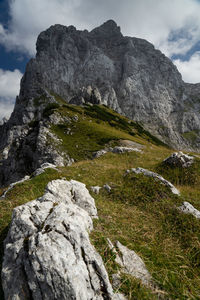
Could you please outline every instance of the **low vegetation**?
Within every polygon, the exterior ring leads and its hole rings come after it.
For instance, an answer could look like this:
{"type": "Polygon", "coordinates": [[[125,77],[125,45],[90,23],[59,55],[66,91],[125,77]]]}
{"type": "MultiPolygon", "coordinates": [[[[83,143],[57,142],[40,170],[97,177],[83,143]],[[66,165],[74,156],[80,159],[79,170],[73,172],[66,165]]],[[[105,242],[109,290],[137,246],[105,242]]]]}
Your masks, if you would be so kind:
{"type": "MultiPolygon", "coordinates": [[[[3,253],[3,241],[7,233],[13,208],[36,198],[43,194],[46,184],[51,180],[58,178],[74,179],[85,183],[88,187],[96,185],[102,186],[106,183],[110,185],[112,189],[110,193],[101,188],[99,195],[91,193],[95,200],[98,211],[99,219],[94,221],[94,230],[91,234],[91,241],[102,256],[112,282],[112,274],[116,273],[119,267],[114,261],[115,255],[108,247],[107,238],[114,242],[118,240],[141,256],[160,291],[159,294],[141,285],[140,281],[123,274],[119,290],[127,295],[128,299],[158,299],[160,294],[165,299],[200,299],[200,221],[191,216],[180,213],[177,208],[184,201],[188,201],[200,210],[200,193],[199,189],[200,177],[200,163],[197,158],[194,163],[189,169],[167,168],[162,164],[163,159],[170,155],[174,151],[166,147],[158,140],[146,132],[139,124],[132,122],[103,106],[94,106],[78,107],[61,103],[54,109],[62,115],[72,119],[71,123],[53,125],[52,130],[62,141],[61,148],[69,153],[76,161],[72,166],[60,168],[58,172],[49,168],[42,174],[25,182],[15,186],[0,203],[0,241],[1,245],[0,252],[1,260],[3,253]],[[109,153],[97,159],[91,160],[92,153],[110,144],[114,145],[119,143],[123,139],[139,143],[144,146],[142,154],[134,152],[122,154],[109,153]],[[181,192],[181,197],[173,195],[169,189],[151,178],[134,174],[126,174],[126,170],[135,167],[141,167],[157,172],[177,186],[181,192]],[[66,134],[69,127],[73,135],[66,134]],[[75,114],[78,118],[73,120],[75,114]]],[[[3,294],[0,294],[0,299],[3,299],[3,294]]]]}

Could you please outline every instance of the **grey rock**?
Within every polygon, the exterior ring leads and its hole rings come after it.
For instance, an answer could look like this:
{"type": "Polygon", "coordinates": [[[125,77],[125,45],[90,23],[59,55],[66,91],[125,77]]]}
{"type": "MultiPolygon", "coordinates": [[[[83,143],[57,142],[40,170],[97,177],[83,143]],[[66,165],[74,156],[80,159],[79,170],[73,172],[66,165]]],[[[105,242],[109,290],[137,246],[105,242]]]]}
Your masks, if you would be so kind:
{"type": "Polygon", "coordinates": [[[137,148],[128,147],[120,146],[116,146],[113,148],[111,147],[104,149],[98,151],[93,153],[93,158],[98,158],[104,155],[109,152],[116,153],[116,154],[120,154],[128,152],[138,152],[142,153],[142,150],[137,148]]]}
{"type": "Polygon", "coordinates": [[[99,88],[93,88],[90,86],[89,85],[86,89],[85,87],[79,89],[78,93],[71,99],[69,103],[72,104],[78,105],[89,104],[101,104],[101,95],[98,89],[99,88]]]}
{"type": "Polygon", "coordinates": [[[112,189],[108,184],[104,184],[106,185],[103,185],[103,188],[109,193],[110,193],[112,189]]]}
{"type": "MultiPolygon", "coordinates": [[[[143,284],[147,286],[153,286],[153,280],[144,263],[142,259],[132,250],[131,250],[124,246],[118,241],[116,243],[116,248],[108,238],[108,242],[109,248],[114,252],[116,256],[115,261],[122,267],[121,271],[134,277],[140,279],[143,284]]],[[[115,277],[119,279],[119,274],[115,274],[115,277]]]]}
{"type": "Polygon", "coordinates": [[[143,152],[139,149],[130,147],[128,147],[117,146],[113,148],[112,151],[114,153],[119,153],[134,152],[143,152]]]}
{"type": "Polygon", "coordinates": [[[170,188],[173,194],[180,195],[180,193],[178,189],[171,183],[165,179],[160,175],[151,171],[149,171],[149,170],[138,167],[139,168],[133,168],[129,170],[125,171],[128,173],[133,172],[137,174],[142,174],[146,176],[155,178],[155,179],[160,181],[161,183],[170,188]]]}
{"type": "Polygon", "coordinates": [[[50,168],[55,170],[58,171],[58,170],[54,164],[47,163],[43,163],[40,168],[36,169],[33,174],[32,176],[34,177],[39,175],[45,172],[45,168],[46,169],[50,168]]]}
{"type": "Polygon", "coordinates": [[[122,283],[121,278],[120,272],[119,272],[115,274],[112,274],[112,286],[114,289],[118,289],[120,287],[121,283],[122,283]]]}
{"type": "Polygon", "coordinates": [[[186,214],[191,214],[198,219],[200,219],[200,211],[195,208],[188,202],[183,202],[182,206],[178,207],[178,209],[182,212],[186,214]]]}
{"type": "Polygon", "coordinates": [[[101,150],[100,150],[96,152],[93,153],[93,158],[98,158],[106,154],[108,151],[107,151],[103,149],[101,150]]]}
{"type": "Polygon", "coordinates": [[[84,184],[74,181],[55,180],[48,184],[46,191],[43,197],[27,203],[14,209],[10,229],[4,244],[4,255],[2,271],[2,282],[5,295],[5,299],[18,299],[23,300],[31,298],[35,300],[64,299],[70,299],[85,300],[94,299],[99,300],[108,299],[123,299],[118,295],[114,295],[102,260],[90,242],[88,233],[93,229],[92,218],[96,212],[94,206],[94,202],[86,189],[84,184]]]}
{"type": "Polygon", "coordinates": [[[9,185],[9,186],[6,190],[0,197],[0,199],[2,199],[6,197],[7,193],[13,189],[16,185],[24,182],[30,179],[30,176],[26,175],[23,179],[20,180],[9,185]]]}
{"type": "Polygon", "coordinates": [[[194,161],[194,157],[190,156],[185,154],[180,151],[181,152],[176,152],[172,154],[167,158],[163,161],[163,163],[172,167],[178,167],[187,168],[191,166],[192,165],[194,161]]]}
{"type": "Polygon", "coordinates": [[[92,189],[90,190],[96,194],[99,194],[101,187],[97,186],[91,186],[90,188],[92,189]]]}
{"type": "Polygon", "coordinates": [[[31,123],[12,126],[8,125],[11,121],[11,120],[6,123],[8,127],[3,126],[4,130],[0,144],[0,186],[8,186],[10,183],[18,181],[28,174],[30,175],[44,163],[50,163],[59,166],[71,165],[73,163],[73,159],[69,157],[67,153],[64,153],[59,150],[59,146],[61,142],[51,131],[48,127],[48,123],[41,121],[35,121],[30,125],[31,123]]]}

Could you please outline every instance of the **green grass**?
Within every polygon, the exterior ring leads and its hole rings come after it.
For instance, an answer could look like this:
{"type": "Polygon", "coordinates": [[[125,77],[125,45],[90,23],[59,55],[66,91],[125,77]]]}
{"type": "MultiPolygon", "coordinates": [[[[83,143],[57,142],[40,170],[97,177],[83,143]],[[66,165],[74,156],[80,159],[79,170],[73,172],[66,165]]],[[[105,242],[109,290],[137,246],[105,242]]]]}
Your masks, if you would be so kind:
{"type": "MultiPolygon", "coordinates": [[[[71,117],[71,122],[51,126],[53,131],[62,141],[60,148],[78,161],[71,166],[60,168],[59,172],[48,169],[41,175],[14,187],[7,195],[6,199],[0,201],[0,254],[1,260],[3,255],[3,241],[7,233],[13,208],[41,196],[44,192],[46,184],[51,180],[64,177],[68,180],[72,179],[80,181],[86,184],[88,188],[93,185],[103,186],[106,182],[112,187],[111,194],[102,189],[99,195],[93,194],[98,211],[99,219],[94,221],[94,229],[90,236],[92,242],[102,256],[111,281],[113,276],[120,268],[114,261],[115,255],[109,250],[106,239],[110,238],[113,243],[118,240],[123,244],[136,252],[144,261],[156,284],[162,292],[164,299],[200,299],[200,222],[192,216],[180,213],[177,208],[184,201],[188,201],[200,210],[200,193],[199,189],[200,177],[200,164],[198,160],[189,169],[171,168],[162,165],[162,160],[169,156],[173,151],[149,135],[139,124],[132,122],[103,106],[92,106],[78,107],[62,102],[60,97],[59,107],[55,109],[63,116],[71,117]],[[95,160],[90,160],[93,152],[103,148],[109,143],[117,144],[120,139],[127,139],[144,145],[143,153],[133,153],[117,154],[109,153],[95,160]],[[126,174],[126,169],[142,167],[159,173],[165,178],[171,181],[181,190],[181,197],[173,195],[170,190],[158,182],[142,175],[126,174]],[[70,127],[74,135],[67,135],[66,130],[70,127]],[[78,122],[73,120],[74,115],[78,116],[78,122]]],[[[118,290],[127,295],[127,299],[159,299],[158,294],[144,287],[138,280],[122,273],[121,284],[118,290]]],[[[0,299],[4,298],[0,290],[0,299]]]]}
{"type": "Polygon", "coordinates": [[[199,133],[199,131],[187,131],[189,132],[185,132],[182,134],[185,139],[191,142],[195,143],[198,137],[199,133]]]}

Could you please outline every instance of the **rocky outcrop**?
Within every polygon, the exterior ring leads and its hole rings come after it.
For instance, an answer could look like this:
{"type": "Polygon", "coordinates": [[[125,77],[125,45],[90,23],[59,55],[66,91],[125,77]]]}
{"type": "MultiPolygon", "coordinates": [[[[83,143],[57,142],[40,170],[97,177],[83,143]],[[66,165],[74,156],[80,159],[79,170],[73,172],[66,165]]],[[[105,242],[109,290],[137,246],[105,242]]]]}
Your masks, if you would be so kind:
{"type": "Polygon", "coordinates": [[[58,105],[55,99],[46,92],[37,99],[33,99],[26,103],[23,104],[25,105],[20,107],[17,99],[16,107],[9,121],[0,128],[1,141],[0,142],[0,186],[6,186],[13,182],[19,181],[21,179],[26,175],[31,175],[35,170],[39,168],[45,163],[49,163],[58,166],[64,166],[72,164],[74,160],[67,153],[60,150],[61,141],[51,130],[52,124],[64,123],[69,123],[73,120],[67,117],[62,117],[54,110],[58,105]],[[51,113],[49,117],[45,117],[45,110],[51,113]]]}
{"type": "Polygon", "coordinates": [[[179,208],[178,206],[179,211],[180,211],[186,214],[191,214],[198,219],[200,219],[200,211],[193,207],[190,203],[185,201],[179,208]]]}
{"type": "Polygon", "coordinates": [[[180,151],[172,154],[167,158],[163,161],[164,164],[169,166],[172,167],[177,167],[186,168],[190,167],[193,163],[194,161],[194,157],[190,156],[185,154],[180,151]]]}
{"type": "Polygon", "coordinates": [[[140,153],[143,151],[137,148],[127,147],[117,146],[113,147],[115,148],[110,147],[105,149],[102,149],[98,151],[93,154],[93,158],[98,158],[104,155],[109,152],[120,154],[130,152],[140,152],[140,153]]]}
{"type": "Polygon", "coordinates": [[[83,183],[75,181],[56,180],[48,183],[44,196],[14,209],[10,229],[4,244],[4,255],[2,273],[2,282],[5,295],[5,299],[18,299],[22,300],[29,299],[39,300],[60,299],[66,299],[87,300],[94,299],[98,300],[113,299],[124,299],[122,295],[114,295],[109,279],[101,258],[90,243],[88,233],[93,229],[92,218],[97,218],[97,212],[94,201],[83,183]]]}
{"type": "Polygon", "coordinates": [[[149,171],[149,170],[138,167],[139,168],[133,168],[129,170],[125,171],[128,173],[132,172],[136,174],[143,174],[145,176],[152,177],[159,181],[166,186],[170,188],[173,194],[180,195],[180,193],[178,189],[171,183],[165,179],[160,175],[151,171],[149,171]]]}
{"type": "Polygon", "coordinates": [[[40,168],[36,169],[34,172],[32,176],[34,177],[39,175],[45,172],[45,170],[50,168],[51,169],[58,171],[58,170],[54,164],[47,163],[43,163],[40,168]]]}
{"type": "MultiPolygon", "coordinates": [[[[105,104],[132,119],[143,123],[145,127],[158,137],[175,148],[187,148],[199,150],[200,140],[199,134],[200,130],[199,100],[200,92],[200,84],[187,84],[182,81],[181,75],[171,61],[151,44],[143,39],[123,36],[120,29],[114,21],[110,20],[90,32],[86,30],[81,31],[72,26],[67,27],[60,25],[55,25],[40,34],[37,41],[37,53],[36,58],[30,60],[27,66],[25,74],[22,80],[20,95],[15,108],[14,116],[20,115],[19,108],[25,105],[34,98],[39,97],[44,90],[52,91],[62,96],[67,102],[81,104],[89,102],[105,104]]],[[[26,112],[26,119],[31,117],[31,112],[26,112]]]]}

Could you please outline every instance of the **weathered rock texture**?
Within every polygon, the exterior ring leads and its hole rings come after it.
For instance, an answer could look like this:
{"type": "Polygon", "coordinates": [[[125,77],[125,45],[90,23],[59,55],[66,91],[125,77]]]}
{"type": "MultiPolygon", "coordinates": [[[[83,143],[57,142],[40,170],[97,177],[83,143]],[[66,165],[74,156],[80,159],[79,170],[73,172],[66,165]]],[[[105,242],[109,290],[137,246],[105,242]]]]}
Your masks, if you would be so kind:
{"type": "MultiPolygon", "coordinates": [[[[200,117],[199,113],[200,105],[200,84],[188,84],[184,83],[178,70],[168,58],[147,41],[137,38],[123,36],[120,29],[114,21],[110,20],[90,32],[77,30],[72,26],[67,27],[60,25],[55,25],[40,34],[37,41],[37,54],[35,59],[29,61],[21,85],[21,89],[17,107],[25,105],[33,98],[37,97],[45,89],[52,91],[60,95],[69,102],[80,104],[86,102],[103,103],[134,120],[142,122],[153,133],[176,148],[199,148],[200,142],[199,132],[200,128],[200,117]]],[[[15,116],[18,113],[16,106],[15,116]]],[[[26,118],[31,118],[29,113],[26,118]]]]}
{"type": "MultiPolygon", "coordinates": [[[[114,252],[116,256],[115,258],[115,262],[119,264],[122,268],[122,272],[123,272],[141,280],[142,283],[147,286],[153,286],[153,281],[152,277],[148,271],[143,261],[134,251],[129,249],[118,241],[116,243],[116,248],[108,238],[108,244],[110,249],[114,252]]],[[[117,280],[117,276],[115,276],[116,278],[117,280]]]]}
{"type": "Polygon", "coordinates": [[[137,167],[139,168],[133,168],[129,170],[125,171],[128,173],[132,172],[138,174],[143,174],[145,176],[152,177],[159,181],[166,186],[170,188],[173,194],[180,195],[180,193],[178,189],[170,182],[165,179],[160,175],[158,174],[143,168],[137,167]]]}
{"type": "Polygon", "coordinates": [[[186,168],[190,167],[193,163],[194,161],[194,157],[190,156],[185,154],[180,151],[172,154],[167,158],[163,161],[163,163],[171,167],[179,167],[186,168]]]}
{"type": "Polygon", "coordinates": [[[116,154],[120,154],[130,152],[140,152],[140,153],[143,151],[137,148],[127,147],[117,146],[113,147],[115,148],[110,147],[106,149],[103,149],[98,151],[93,154],[93,158],[98,158],[104,155],[109,152],[116,153],[116,154]]]}
{"type": "Polygon", "coordinates": [[[88,232],[93,229],[92,217],[97,217],[97,213],[94,200],[90,195],[84,184],[76,181],[55,180],[48,184],[44,196],[14,209],[11,226],[7,237],[5,241],[4,256],[2,272],[2,282],[5,295],[5,299],[18,299],[23,300],[32,299],[36,300],[65,299],[88,300],[123,299],[122,295],[114,295],[104,266],[101,258],[90,243],[88,232]]]}
{"type": "Polygon", "coordinates": [[[191,214],[198,219],[200,219],[200,211],[195,208],[188,202],[183,202],[183,204],[179,207],[178,208],[180,211],[186,214],[191,214]]]}

